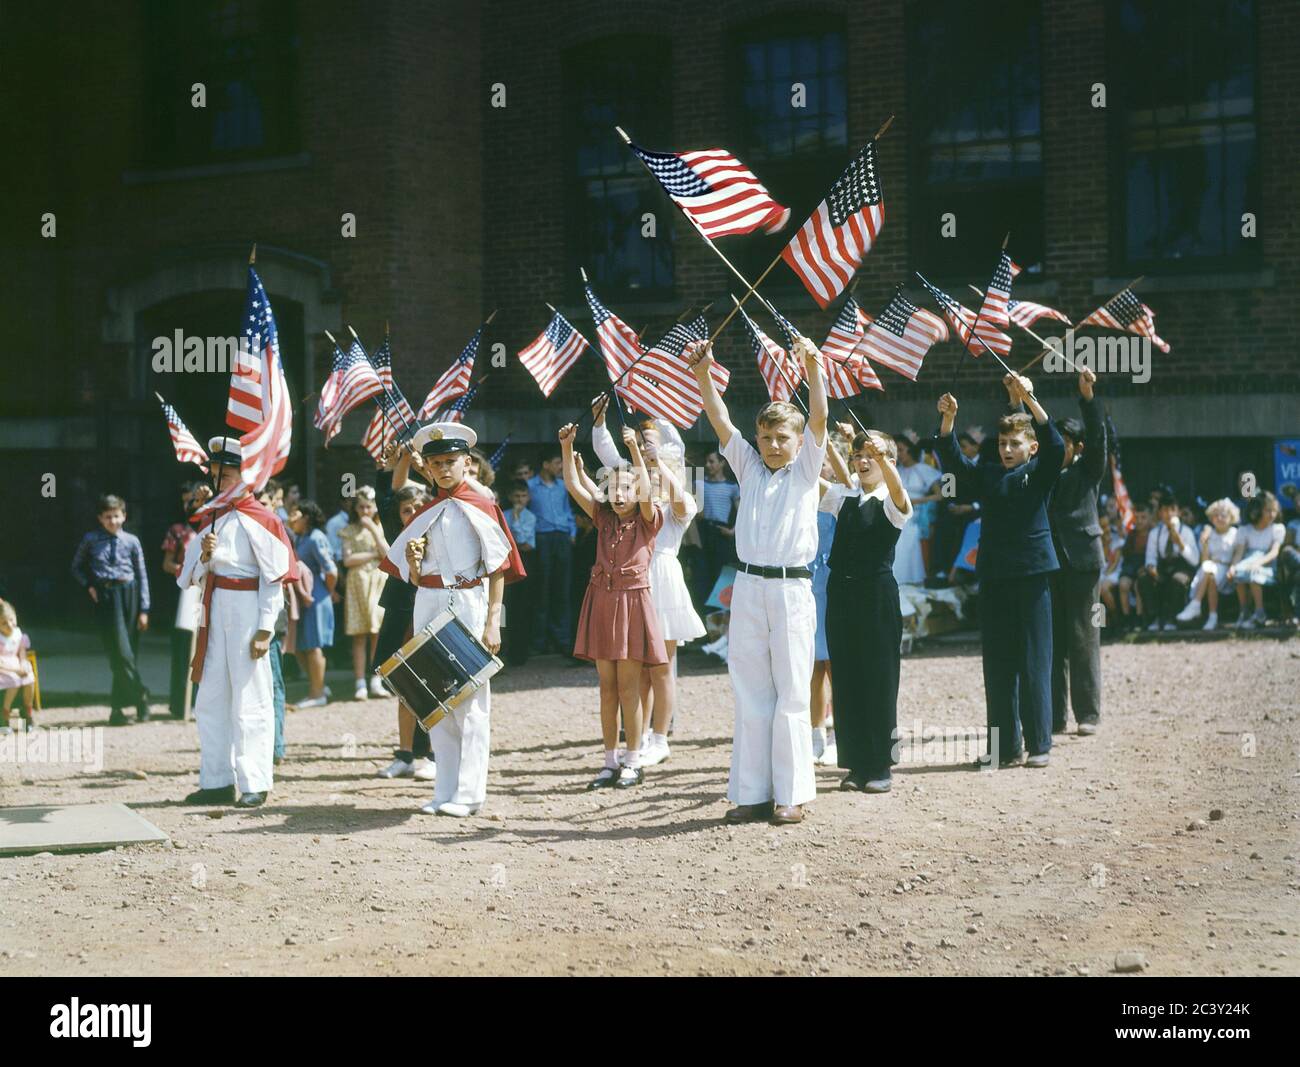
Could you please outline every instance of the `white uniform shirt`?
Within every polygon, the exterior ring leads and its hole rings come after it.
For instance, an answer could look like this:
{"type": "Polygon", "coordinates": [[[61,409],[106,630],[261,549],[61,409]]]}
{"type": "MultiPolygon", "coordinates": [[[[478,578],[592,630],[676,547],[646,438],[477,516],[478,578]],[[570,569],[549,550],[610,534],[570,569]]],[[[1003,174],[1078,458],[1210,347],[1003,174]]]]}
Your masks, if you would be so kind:
{"type": "Polygon", "coordinates": [[[860,504],[873,497],[882,501],[884,513],[892,525],[901,530],[912,515],[911,511],[904,513],[896,507],[886,485],[883,482],[870,491],[862,490],[858,485],[858,477],[855,473],[853,487],[835,484],[829,487],[823,496],[819,510],[828,512],[838,518],[840,511],[846,500],[852,500],[856,503],[860,504]]]}
{"type": "MultiPolygon", "coordinates": [[[[219,517],[216,523],[217,544],[208,563],[204,564],[201,559],[201,537],[194,538],[186,550],[194,552],[194,562],[189,575],[189,584],[197,584],[208,572],[222,577],[245,578],[258,578],[262,575],[248,532],[244,529],[244,518],[236,513],[219,517]]],[[[283,606],[283,589],[279,582],[261,579],[257,591],[258,614],[256,629],[273,632],[277,618],[283,606]]]]}
{"type": "Polygon", "coordinates": [[[1184,547],[1180,553],[1173,547],[1168,527],[1162,522],[1153,527],[1148,537],[1145,560],[1146,567],[1156,567],[1159,559],[1167,555],[1181,556],[1194,567],[1198,565],[1200,560],[1199,544],[1193,531],[1185,527],[1176,515],[1173,519],[1173,526],[1178,532],[1184,547]]]}
{"type": "Polygon", "coordinates": [[[754,447],[738,432],[734,433],[721,451],[739,480],[740,496],[735,529],[736,551],[741,562],[757,566],[794,567],[807,566],[817,555],[818,544],[817,511],[819,500],[819,480],[826,447],[826,436],[819,445],[806,427],[801,448],[793,463],[777,471],[770,470],[754,447]]]}
{"type": "Polygon", "coordinates": [[[427,575],[437,574],[447,586],[484,574],[482,551],[478,533],[465,513],[455,502],[448,501],[441,504],[441,512],[428,530],[425,554],[421,563],[421,573],[427,575]]]}

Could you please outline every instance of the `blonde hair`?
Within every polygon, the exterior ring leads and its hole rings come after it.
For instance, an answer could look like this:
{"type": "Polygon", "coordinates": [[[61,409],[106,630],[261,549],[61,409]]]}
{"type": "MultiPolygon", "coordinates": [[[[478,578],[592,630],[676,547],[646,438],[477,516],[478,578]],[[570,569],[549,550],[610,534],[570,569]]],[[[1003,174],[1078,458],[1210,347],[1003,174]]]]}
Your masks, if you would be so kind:
{"type": "Polygon", "coordinates": [[[756,417],[756,427],[763,428],[777,426],[789,426],[797,433],[802,433],[805,426],[805,418],[802,412],[792,404],[782,401],[776,401],[765,405],[758,413],[756,417]]]}
{"type": "Polygon", "coordinates": [[[0,618],[8,619],[16,627],[17,623],[16,611],[10,602],[0,599],[0,618]]]}
{"type": "Polygon", "coordinates": [[[1233,501],[1227,497],[1211,502],[1205,509],[1205,515],[1212,524],[1217,518],[1221,518],[1229,525],[1238,525],[1240,521],[1240,511],[1233,501]]]}

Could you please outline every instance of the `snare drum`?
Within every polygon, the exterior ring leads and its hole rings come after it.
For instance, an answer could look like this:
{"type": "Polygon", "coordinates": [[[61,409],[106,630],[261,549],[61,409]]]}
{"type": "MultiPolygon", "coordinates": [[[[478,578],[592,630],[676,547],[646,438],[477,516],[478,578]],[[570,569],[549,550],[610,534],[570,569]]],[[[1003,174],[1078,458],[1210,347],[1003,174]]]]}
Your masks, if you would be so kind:
{"type": "Polygon", "coordinates": [[[450,610],[443,610],[376,670],[385,687],[411,709],[426,731],[430,730],[448,713],[483,687],[503,666],[502,661],[490,653],[474,633],[450,610]]]}

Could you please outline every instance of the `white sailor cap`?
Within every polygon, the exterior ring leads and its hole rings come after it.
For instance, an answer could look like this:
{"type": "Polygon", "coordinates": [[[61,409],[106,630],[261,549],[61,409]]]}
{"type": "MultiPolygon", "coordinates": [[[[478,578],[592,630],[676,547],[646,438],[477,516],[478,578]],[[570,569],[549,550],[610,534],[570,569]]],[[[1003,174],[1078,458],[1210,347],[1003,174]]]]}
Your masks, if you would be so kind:
{"type": "Polygon", "coordinates": [[[434,422],[422,426],[411,439],[411,446],[423,456],[432,456],[468,452],[477,442],[477,436],[474,430],[459,423],[449,422],[434,422]]]}
{"type": "Polygon", "coordinates": [[[239,438],[222,435],[211,438],[208,443],[208,448],[210,463],[236,467],[240,466],[242,459],[242,446],[239,438]]]}

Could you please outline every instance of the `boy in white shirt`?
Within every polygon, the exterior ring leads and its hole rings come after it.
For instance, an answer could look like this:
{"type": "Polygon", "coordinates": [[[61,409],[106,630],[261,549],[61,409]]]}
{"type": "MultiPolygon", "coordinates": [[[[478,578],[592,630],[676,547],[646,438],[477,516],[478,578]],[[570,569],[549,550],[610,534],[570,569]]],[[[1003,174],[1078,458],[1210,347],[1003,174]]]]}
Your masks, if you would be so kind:
{"type": "Polygon", "coordinates": [[[691,358],[707,415],[741,488],[734,535],[738,562],[728,633],[728,666],[735,697],[735,727],[728,796],[736,806],[725,814],[733,824],[770,818],[776,825],[802,822],[803,808],[816,794],[809,707],[816,621],[809,566],[818,548],[817,513],[820,475],[827,442],[827,398],[818,349],[807,338],[799,337],[791,353],[804,362],[809,390],[809,419],[787,402],[768,403],[756,418],[757,450],[737,431],[709,375],[712,359],[711,344],[702,345],[691,358]]]}
{"type": "Polygon", "coordinates": [[[1158,500],[1158,521],[1148,537],[1145,559],[1145,569],[1138,579],[1139,593],[1145,609],[1150,613],[1151,620],[1147,628],[1151,632],[1176,630],[1175,616],[1186,602],[1189,587],[1200,561],[1199,546],[1194,532],[1181,523],[1177,498],[1171,493],[1163,493],[1158,500]]]}

